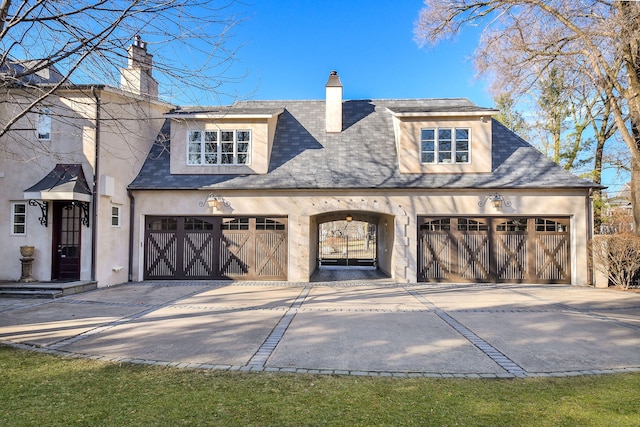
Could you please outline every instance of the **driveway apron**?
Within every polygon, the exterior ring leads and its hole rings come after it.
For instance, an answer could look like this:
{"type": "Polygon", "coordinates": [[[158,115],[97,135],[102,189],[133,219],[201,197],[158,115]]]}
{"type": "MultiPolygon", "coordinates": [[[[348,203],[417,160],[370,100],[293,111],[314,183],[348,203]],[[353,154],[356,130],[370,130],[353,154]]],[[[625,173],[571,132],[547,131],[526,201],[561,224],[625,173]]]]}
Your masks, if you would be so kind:
{"type": "Polygon", "coordinates": [[[328,282],[315,283],[194,281],[190,282],[140,282],[102,289],[52,300],[0,300],[0,339],[5,344],[37,351],[114,361],[209,369],[386,376],[495,377],[554,376],[632,371],[640,370],[640,294],[590,288],[550,285],[452,285],[328,282]]]}

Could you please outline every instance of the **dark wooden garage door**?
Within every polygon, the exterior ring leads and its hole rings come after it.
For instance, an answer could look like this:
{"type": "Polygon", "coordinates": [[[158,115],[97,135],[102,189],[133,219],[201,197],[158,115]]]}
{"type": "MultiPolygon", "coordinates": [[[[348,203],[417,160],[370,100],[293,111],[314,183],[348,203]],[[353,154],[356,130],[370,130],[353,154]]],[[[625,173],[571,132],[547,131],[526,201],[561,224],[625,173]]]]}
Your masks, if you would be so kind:
{"type": "Polygon", "coordinates": [[[569,218],[501,218],[433,217],[419,219],[419,263],[418,280],[430,282],[494,282],[517,283],[570,283],[570,261],[569,218]]]}
{"type": "Polygon", "coordinates": [[[144,280],[207,279],[270,280],[287,280],[287,218],[242,217],[234,218],[210,217],[147,217],[145,230],[144,280]]]}

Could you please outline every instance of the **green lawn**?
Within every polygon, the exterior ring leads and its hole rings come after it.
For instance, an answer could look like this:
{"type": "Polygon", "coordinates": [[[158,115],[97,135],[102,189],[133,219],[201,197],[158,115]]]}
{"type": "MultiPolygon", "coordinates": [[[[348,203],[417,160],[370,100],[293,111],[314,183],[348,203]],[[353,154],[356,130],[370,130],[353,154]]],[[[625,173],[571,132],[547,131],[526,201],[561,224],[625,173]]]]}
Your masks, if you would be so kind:
{"type": "Polygon", "coordinates": [[[438,426],[640,426],[640,373],[562,378],[537,378],[504,380],[446,379],[407,379],[202,371],[107,363],[42,355],[0,346],[0,426],[178,426],[182,425],[249,426],[314,426],[318,425],[369,426],[433,425],[438,426]]]}

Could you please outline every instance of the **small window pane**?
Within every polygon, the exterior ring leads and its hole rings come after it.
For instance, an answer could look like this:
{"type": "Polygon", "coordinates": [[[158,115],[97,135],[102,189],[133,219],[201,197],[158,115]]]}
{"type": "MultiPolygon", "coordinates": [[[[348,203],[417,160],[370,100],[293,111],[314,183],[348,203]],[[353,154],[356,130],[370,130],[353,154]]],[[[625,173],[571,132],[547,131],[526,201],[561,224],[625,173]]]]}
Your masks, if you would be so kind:
{"type": "Polygon", "coordinates": [[[246,142],[250,141],[250,132],[248,131],[238,131],[237,134],[237,141],[240,142],[246,142]]]}
{"type": "Polygon", "coordinates": [[[11,227],[11,233],[14,235],[22,235],[26,234],[26,204],[22,203],[16,203],[12,204],[11,227]]]}
{"type": "Polygon", "coordinates": [[[190,131],[189,134],[189,141],[194,142],[200,142],[201,140],[201,131],[190,131]]]}
{"type": "Polygon", "coordinates": [[[422,139],[425,140],[434,140],[435,138],[435,133],[433,129],[422,129],[422,139]]]}
{"type": "Polygon", "coordinates": [[[438,157],[438,161],[441,163],[451,163],[451,152],[439,152],[438,157]]]}
{"type": "Polygon", "coordinates": [[[456,140],[468,140],[469,136],[469,130],[467,129],[456,129],[455,136],[456,134],[456,140]]]}
{"type": "Polygon", "coordinates": [[[468,141],[464,140],[463,141],[457,140],[456,143],[456,151],[468,151],[469,147],[468,141]]]}
{"type": "Polygon", "coordinates": [[[422,153],[422,163],[434,163],[435,161],[435,157],[434,153],[422,153]]]}
{"type": "Polygon", "coordinates": [[[112,206],[111,213],[111,225],[114,227],[119,227],[120,225],[120,207],[116,206],[112,206]]]}
{"type": "Polygon", "coordinates": [[[434,142],[432,141],[423,141],[422,144],[422,151],[431,152],[433,152],[435,148],[434,142]]]}
{"type": "Polygon", "coordinates": [[[456,153],[456,163],[467,163],[469,162],[469,158],[468,153],[456,153]]]}
{"type": "Polygon", "coordinates": [[[441,142],[447,140],[451,140],[452,138],[452,130],[450,129],[439,129],[438,132],[438,140],[441,142]]]}

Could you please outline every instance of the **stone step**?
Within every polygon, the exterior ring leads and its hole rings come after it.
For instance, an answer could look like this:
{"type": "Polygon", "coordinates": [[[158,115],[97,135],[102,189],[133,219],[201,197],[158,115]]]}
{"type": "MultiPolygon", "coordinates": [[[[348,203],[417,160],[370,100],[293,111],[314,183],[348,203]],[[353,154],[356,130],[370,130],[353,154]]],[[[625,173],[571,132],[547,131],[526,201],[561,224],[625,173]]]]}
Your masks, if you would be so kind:
{"type": "Polygon", "coordinates": [[[71,295],[92,290],[97,288],[97,282],[93,281],[75,281],[71,282],[38,282],[26,283],[6,282],[0,283],[0,298],[32,298],[53,299],[64,296],[71,295]]]}

